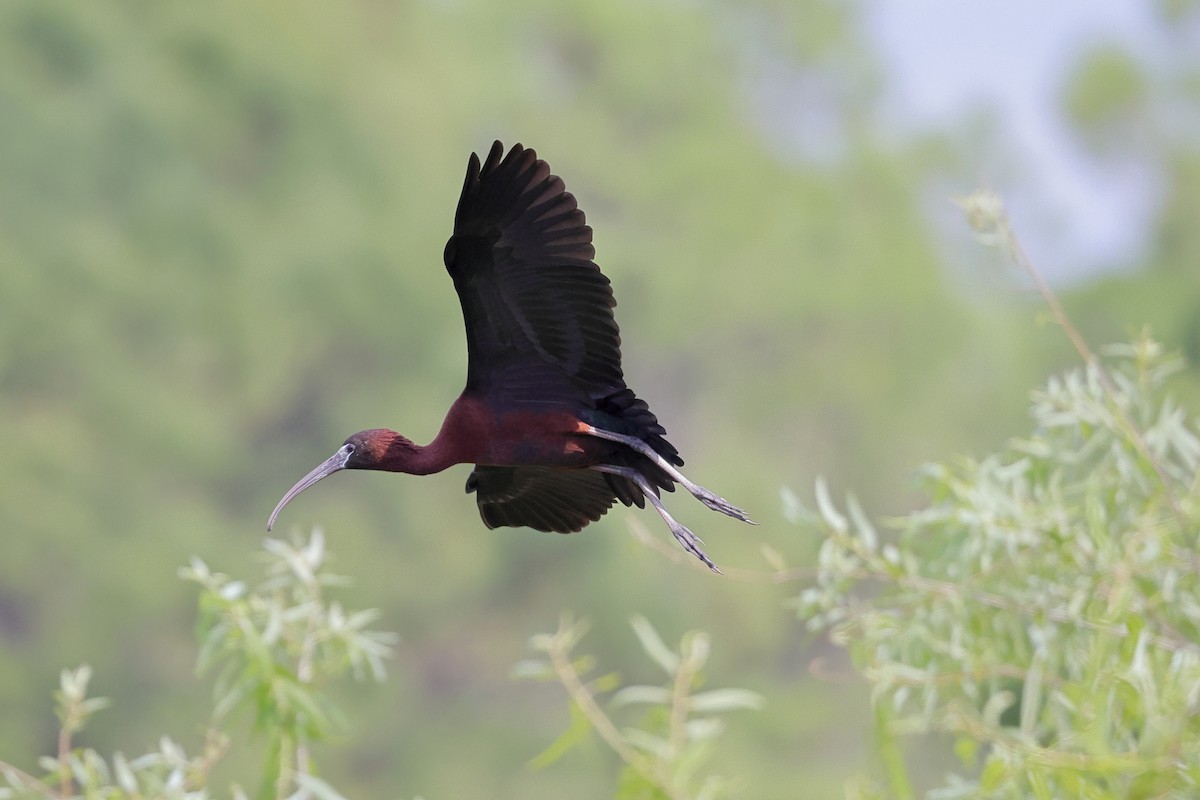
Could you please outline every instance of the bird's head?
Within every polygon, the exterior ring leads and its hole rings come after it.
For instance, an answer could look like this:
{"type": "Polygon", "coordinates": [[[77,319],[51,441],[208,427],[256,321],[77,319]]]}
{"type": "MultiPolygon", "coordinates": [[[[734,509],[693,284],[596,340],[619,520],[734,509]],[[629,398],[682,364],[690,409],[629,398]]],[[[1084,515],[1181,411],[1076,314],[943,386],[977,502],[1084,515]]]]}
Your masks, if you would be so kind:
{"type": "Polygon", "coordinates": [[[345,469],[382,470],[403,471],[403,465],[415,450],[413,443],[394,431],[386,429],[371,429],[358,432],[349,437],[335,453],[298,481],[281,499],[270,516],[267,528],[270,532],[283,508],[296,496],[329,475],[345,469]]]}

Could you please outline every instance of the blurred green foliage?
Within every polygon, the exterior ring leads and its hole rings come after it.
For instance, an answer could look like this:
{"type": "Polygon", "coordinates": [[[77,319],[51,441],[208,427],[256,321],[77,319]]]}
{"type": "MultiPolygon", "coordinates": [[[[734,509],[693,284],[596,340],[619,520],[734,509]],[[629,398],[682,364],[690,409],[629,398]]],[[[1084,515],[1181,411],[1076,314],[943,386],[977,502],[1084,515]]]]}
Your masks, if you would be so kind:
{"type": "Polygon", "coordinates": [[[516,678],[556,681],[565,688],[570,700],[571,726],[530,764],[544,769],[595,733],[623,762],[615,796],[624,800],[659,798],[663,800],[713,800],[727,795],[728,780],[707,770],[724,727],[723,714],[736,710],[759,709],[765,704],[762,696],[744,689],[727,688],[696,691],[704,684],[702,671],[712,650],[708,635],[698,630],[685,634],[676,650],[667,646],[647,618],[636,615],[631,622],[643,651],[667,676],[666,683],[624,685],[616,673],[593,674],[597,659],[573,653],[588,628],[565,613],[556,632],[534,635],[529,645],[539,656],[519,662],[513,669],[516,678]],[[614,713],[623,708],[641,708],[640,721],[619,728],[606,704],[614,713]]]}
{"type": "Polygon", "coordinates": [[[915,797],[896,737],[934,731],[950,734],[961,765],[929,798],[1079,798],[1089,800],[1192,797],[1200,780],[1200,607],[1197,603],[1197,475],[1200,470],[1200,438],[1194,414],[1165,395],[1165,382],[1181,365],[1146,338],[1108,350],[1109,358],[1052,378],[1034,397],[1035,432],[982,459],[925,468],[931,503],[898,521],[899,537],[881,536],[852,498],[847,518],[820,485],[817,498],[824,533],[815,585],[802,591],[796,605],[808,625],[847,647],[870,687],[888,773],[888,793],[861,790],[857,797],[915,797]]]}
{"type": "Polygon", "coordinates": [[[1108,47],[1090,53],[1079,67],[1077,75],[1069,88],[1069,94],[1064,99],[1065,110],[1072,120],[1082,128],[1095,130],[1121,118],[1135,119],[1140,115],[1137,106],[1146,100],[1147,92],[1146,81],[1135,58],[1118,48],[1108,47]]]}
{"type": "MultiPolygon", "coordinates": [[[[177,718],[198,718],[208,699],[192,682],[191,596],[166,576],[187,554],[225,563],[253,554],[267,513],[286,486],[352,431],[383,424],[427,442],[461,385],[466,364],[459,309],[439,260],[468,154],[498,139],[535,146],[577,195],[595,230],[599,262],[615,284],[630,382],[664,421],[695,477],[751,511],[762,526],[751,532],[676,497],[672,509],[702,536],[721,565],[757,563],[764,542],[803,560],[818,546],[784,526],[776,491],[825,473],[833,485],[855,484],[872,507],[903,513],[919,498],[908,479],[914,464],[999,443],[1021,426],[1024,389],[1068,357],[1058,338],[1029,327],[1030,303],[989,261],[953,255],[928,218],[929,187],[965,190],[978,179],[979,141],[955,126],[899,142],[875,121],[884,76],[852,9],[812,1],[678,4],[439,1],[388,3],[13,0],[0,5],[0,524],[0,751],[21,764],[53,749],[58,730],[40,704],[61,664],[91,662],[119,712],[88,726],[89,744],[111,751],[117,738],[152,741],[177,718]],[[816,157],[782,147],[771,119],[786,110],[755,88],[778,73],[819,78],[811,113],[828,122],[816,157]]],[[[868,762],[870,718],[861,687],[814,684],[806,666],[827,649],[781,619],[775,587],[708,579],[629,545],[623,510],[571,538],[483,528],[462,486],[466,469],[419,480],[372,474],[331,482],[288,509],[283,525],[325,524],[357,604],[381,607],[388,628],[403,632],[396,679],[370,694],[346,689],[338,698],[358,721],[354,747],[326,764],[330,781],[351,796],[561,798],[605,765],[606,753],[577,748],[546,772],[518,770],[563,724],[535,687],[506,683],[522,641],[568,605],[594,621],[593,646],[638,671],[623,621],[642,611],[666,632],[705,628],[722,644],[708,668],[717,684],[750,687],[774,698],[717,757],[717,772],[746,775],[746,797],[794,797],[790,776],[802,773],[811,796],[830,796],[848,772],[868,762]]],[[[1066,300],[1088,335],[1107,342],[1148,321],[1164,342],[1200,357],[1200,149],[1176,122],[1200,94],[1187,64],[1127,86],[1116,102],[1086,101],[1104,114],[1074,120],[1081,142],[1136,114],[1154,122],[1136,146],[1163,174],[1165,199],[1145,262],[1074,291],[1066,300]]],[[[1077,98],[1104,91],[1081,78],[1077,98]]],[[[1163,27],[1185,24],[1164,10],[1163,27]]],[[[1196,393],[1194,373],[1178,389],[1196,393]]]]}
{"type": "Polygon", "coordinates": [[[327,685],[348,671],[361,680],[369,672],[377,681],[385,678],[383,659],[390,655],[395,636],[366,628],[380,616],[376,609],[347,612],[340,602],[327,597],[333,587],[345,586],[349,579],[329,572],[323,532],[316,528],[307,541],[292,543],[266,538],[267,580],[251,592],[243,581],[212,571],[198,558],[180,574],[202,585],[199,671],[221,664],[216,684],[213,725],[221,725],[232,712],[245,707],[253,713],[255,728],[265,740],[267,762],[258,793],[259,798],[287,797],[317,776],[310,754],[313,743],[327,738],[341,716],[328,697],[327,685]]]}
{"type": "Polygon", "coordinates": [[[110,705],[108,699],[87,696],[93,670],[88,666],[62,672],[56,697],[60,727],[56,754],[38,759],[44,774],[40,778],[20,766],[0,760],[0,773],[7,785],[0,788],[0,798],[135,800],[148,797],[163,800],[197,800],[225,796],[246,800],[247,794],[237,782],[224,792],[211,786],[214,767],[231,749],[235,737],[225,732],[232,711],[245,707],[254,715],[254,736],[264,745],[265,759],[254,796],[260,800],[284,797],[345,800],[319,773],[311,755],[312,743],[329,736],[337,718],[328,692],[330,684],[350,670],[360,679],[369,670],[378,681],[384,679],[384,662],[395,636],[365,628],[379,615],[375,610],[349,612],[329,597],[332,587],[345,586],[348,579],[329,572],[323,534],[318,528],[306,541],[265,540],[263,553],[268,579],[252,589],[244,582],[213,571],[196,557],[179,575],[200,585],[200,670],[223,663],[214,694],[214,707],[201,755],[191,757],[169,736],[161,736],[156,750],[128,759],[120,750],[107,759],[94,748],[74,745],[91,716],[110,705]]]}

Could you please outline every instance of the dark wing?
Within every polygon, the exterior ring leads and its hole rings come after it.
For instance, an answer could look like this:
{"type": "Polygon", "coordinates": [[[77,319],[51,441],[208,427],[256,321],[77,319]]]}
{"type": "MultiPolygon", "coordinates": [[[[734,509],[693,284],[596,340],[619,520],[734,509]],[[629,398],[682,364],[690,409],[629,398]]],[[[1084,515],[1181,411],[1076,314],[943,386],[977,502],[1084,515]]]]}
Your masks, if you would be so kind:
{"type": "Polygon", "coordinates": [[[590,522],[598,520],[611,506],[616,498],[603,473],[587,469],[569,470],[538,467],[510,467],[476,466],[467,482],[466,491],[477,493],[477,503],[482,518],[489,529],[504,526],[526,526],[544,531],[566,533],[579,531],[590,522]]]}
{"type": "Polygon", "coordinates": [[[445,249],[445,262],[459,296],[465,320],[469,360],[466,390],[515,402],[546,402],[580,396],[597,397],[624,386],[620,360],[620,335],[611,310],[615,303],[608,280],[593,261],[592,232],[574,198],[534,151],[516,144],[502,159],[503,147],[497,140],[482,165],[476,153],[471,156],[455,218],[454,231],[445,249]]]}

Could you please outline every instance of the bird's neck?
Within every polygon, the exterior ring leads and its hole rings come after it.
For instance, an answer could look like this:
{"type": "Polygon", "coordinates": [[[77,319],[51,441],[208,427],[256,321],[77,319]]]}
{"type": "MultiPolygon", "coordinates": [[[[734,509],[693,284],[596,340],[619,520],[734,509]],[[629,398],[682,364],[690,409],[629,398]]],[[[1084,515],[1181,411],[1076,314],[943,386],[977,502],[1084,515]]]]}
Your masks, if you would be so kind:
{"type": "Polygon", "coordinates": [[[437,435],[431,443],[425,446],[417,445],[394,431],[380,431],[379,443],[380,449],[375,455],[373,469],[420,475],[435,473],[457,464],[479,462],[486,443],[489,417],[485,404],[473,396],[461,396],[450,408],[437,435]]]}
{"type": "Polygon", "coordinates": [[[461,463],[446,445],[440,436],[427,446],[418,445],[397,433],[387,443],[372,469],[418,475],[424,475],[439,472],[457,463],[461,463]]]}

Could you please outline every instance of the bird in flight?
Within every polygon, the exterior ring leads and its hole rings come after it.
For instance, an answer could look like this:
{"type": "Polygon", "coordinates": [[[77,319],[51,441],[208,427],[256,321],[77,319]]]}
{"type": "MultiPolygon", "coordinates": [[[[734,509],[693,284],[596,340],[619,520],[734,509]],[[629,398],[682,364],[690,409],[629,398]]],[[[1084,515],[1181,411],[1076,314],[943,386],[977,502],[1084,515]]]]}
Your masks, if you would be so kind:
{"type": "Polygon", "coordinates": [[[390,429],[364,430],[349,437],[336,452],[287,491],[269,517],[268,531],[289,501],[325,477],[346,468],[426,475],[466,462],[475,466],[466,484],[487,527],[524,526],[556,533],[576,532],[602,516],[617,501],[642,508],[648,500],[683,547],[715,572],[721,572],[701,547],[700,539],[671,516],[660,499],[660,490],[673,491],[676,482],[711,509],[752,524],[745,512],[684,476],[678,469],[684,463],[652,411],[624,383],[611,284],[593,260],[592,232],[573,196],[534,151],[517,144],[506,153],[497,140],[483,162],[472,153],[444,260],[460,300],[466,329],[468,360],[466,384],[430,445],[420,446],[390,429]]]}

